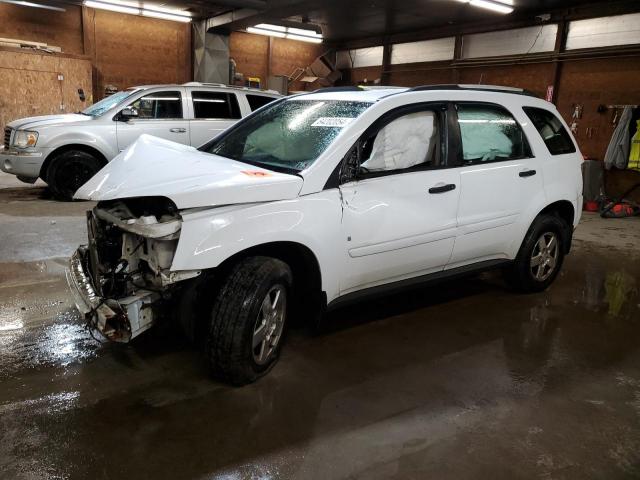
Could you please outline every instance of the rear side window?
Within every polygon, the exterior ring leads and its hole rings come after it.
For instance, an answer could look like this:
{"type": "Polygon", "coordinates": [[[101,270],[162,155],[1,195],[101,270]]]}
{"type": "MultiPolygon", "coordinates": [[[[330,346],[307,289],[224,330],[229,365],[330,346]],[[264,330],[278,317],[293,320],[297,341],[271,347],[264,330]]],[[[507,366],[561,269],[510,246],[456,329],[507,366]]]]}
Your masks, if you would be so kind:
{"type": "Polygon", "coordinates": [[[251,95],[247,94],[246,97],[248,102],[250,106],[251,111],[254,111],[259,108],[275,100],[275,98],[259,95],[251,95]]]}
{"type": "Polygon", "coordinates": [[[194,118],[199,119],[237,119],[241,118],[240,111],[236,95],[232,93],[200,91],[192,91],[192,97],[194,112],[194,118]]]}
{"type": "Polygon", "coordinates": [[[572,141],[570,136],[559,119],[551,112],[545,109],[530,107],[523,107],[524,111],[540,134],[549,151],[553,155],[558,155],[572,153],[576,152],[576,148],[572,141]]]}
{"type": "Polygon", "coordinates": [[[182,109],[182,97],[179,91],[155,92],[144,96],[134,101],[130,106],[138,110],[138,119],[179,119],[183,118],[182,109]]]}
{"type": "Polygon", "coordinates": [[[461,136],[462,144],[463,159],[465,164],[504,161],[523,158],[530,156],[530,150],[522,129],[512,115],[505,109],[497,105],[475,104],[457,104],[457,113],[461,136]]]}

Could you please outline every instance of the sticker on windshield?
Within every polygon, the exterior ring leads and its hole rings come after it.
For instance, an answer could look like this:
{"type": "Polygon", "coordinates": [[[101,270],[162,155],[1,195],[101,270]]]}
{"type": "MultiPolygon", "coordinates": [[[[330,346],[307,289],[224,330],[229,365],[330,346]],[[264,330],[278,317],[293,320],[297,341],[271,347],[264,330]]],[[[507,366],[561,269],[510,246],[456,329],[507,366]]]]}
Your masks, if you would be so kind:
{"type": "Polygon", "coordinates": [[[341,128],[349,124],[355,118],[343,117],[319,117],[311,126],[318,127],[337,127],[341,128]]]}

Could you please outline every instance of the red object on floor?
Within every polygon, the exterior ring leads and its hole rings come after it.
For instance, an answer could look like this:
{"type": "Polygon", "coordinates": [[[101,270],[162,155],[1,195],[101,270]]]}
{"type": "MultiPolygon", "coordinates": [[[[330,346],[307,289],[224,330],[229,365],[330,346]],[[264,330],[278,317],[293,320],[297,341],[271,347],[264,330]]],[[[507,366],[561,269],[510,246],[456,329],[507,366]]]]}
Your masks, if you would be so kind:
{"type": "Polygon", "coordinates": [[[631,216],[634,214],[634,210],[632,206],[627,204],[619,203],[613,207],[611,211],[617,216],[622,217],[627,216],[631,216]]]}
{"type": "Polygon", "coordinates": [[[595,212],[599,211],[599,206],[597,201],[588,201],[584,203],[583,209],[586,211],[591,212],[595,212]]]}

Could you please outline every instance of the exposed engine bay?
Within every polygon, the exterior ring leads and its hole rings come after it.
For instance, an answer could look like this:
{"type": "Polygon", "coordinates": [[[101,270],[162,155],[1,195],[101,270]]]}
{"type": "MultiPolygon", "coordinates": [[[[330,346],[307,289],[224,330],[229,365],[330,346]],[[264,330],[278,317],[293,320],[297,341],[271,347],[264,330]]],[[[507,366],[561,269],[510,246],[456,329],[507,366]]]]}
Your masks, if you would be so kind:
{"type": "Polygon", "coordinates": [[[79,286],[84,298],[76,298],[76,303],[91,327],[97,330],[110,340],[121,342],[127,342],[152,326],[159,315],[159,306],[171,296],[172,285],[179,281],[198,276],[201,271],[186,271],[174,272],[170,270],[180,234],[182,220],[176,207],[169,199],[162,197],[143,197],[100,202],[93,210],[87,212],[88,246],[79,248],[72,258],[69,281],[79,286]]]}

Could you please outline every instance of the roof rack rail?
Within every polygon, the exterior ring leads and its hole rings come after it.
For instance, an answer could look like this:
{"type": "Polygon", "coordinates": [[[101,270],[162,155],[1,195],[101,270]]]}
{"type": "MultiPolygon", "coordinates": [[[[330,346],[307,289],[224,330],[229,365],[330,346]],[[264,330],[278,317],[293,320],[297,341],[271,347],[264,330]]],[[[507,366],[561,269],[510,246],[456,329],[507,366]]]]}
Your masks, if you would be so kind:
{"type": "Polygon", "coordinates": [[[183,86],[209,86],[222,87],[226,87],[228,86],[222,83],[214,83],[202,82],[198,82],[192,81],[194,82],[188,82],[183,84],[183,86]]]}
{"type": "Polygon", "coordinates": [[[196,87],[205,86],[223,88],[228,88],[256,92],[260,92],[274,94],[281,94],[277,91],[272,89],[262,89],[250,87],[234,85],[229,85],[221,83],[199,82],[188,82],[181,85],[184,86],[189,86],[196,87]]]}
{"type": "Polygon", "coordinates": [[[408,91],[419,91],[442,90],[470,90],[494,92],[509,93],[529,96],[539,98],[537,94],[528,90],[514,87],[487,85],[457,84],[439,84],[435,85],[427,85],[410,88],[408,91]]]}
{"type": "Polygon", "coordinates": [[[308,92],[311,93],[315,93],[336,92],[352,92],[359,91],[357,92],[363,91],[363,89],[359,87],[355,86],[338,86],[336,87],[326,87],[317,89],[312,92],[308,92]]]}

